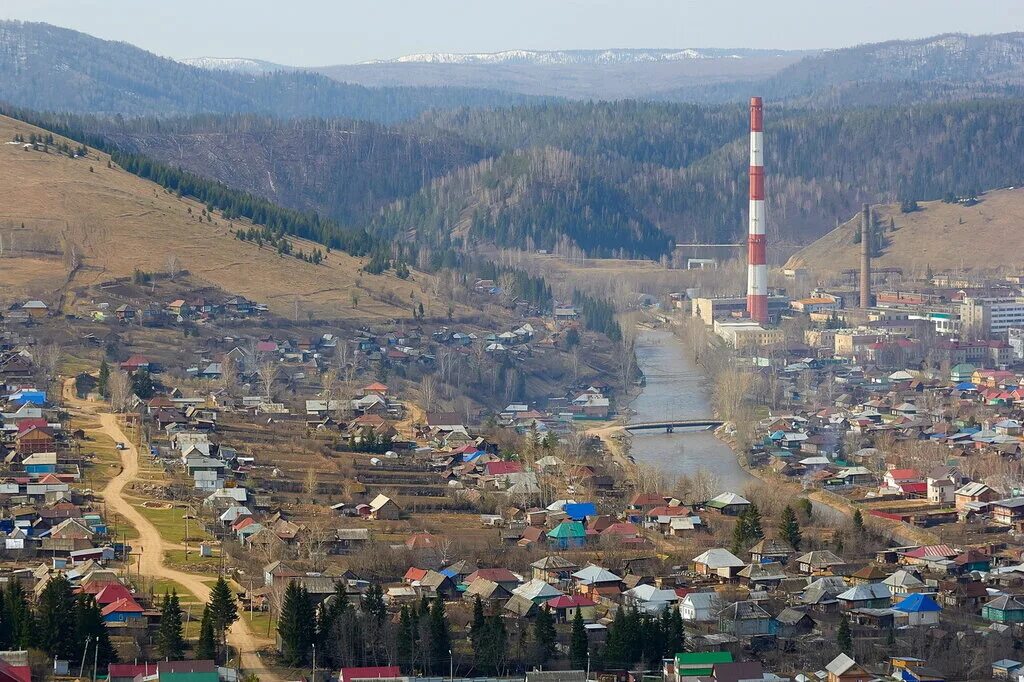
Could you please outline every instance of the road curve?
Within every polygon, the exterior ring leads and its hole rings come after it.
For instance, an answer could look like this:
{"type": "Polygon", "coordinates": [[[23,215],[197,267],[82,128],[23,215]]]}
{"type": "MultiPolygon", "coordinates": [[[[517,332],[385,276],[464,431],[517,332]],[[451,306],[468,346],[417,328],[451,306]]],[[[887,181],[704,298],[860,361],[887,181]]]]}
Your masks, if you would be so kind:
{"type": "MultiPolygon", "coordinates": [[[[122,466],[121,472],[109,481],[101,493],[108,509],[121,515],[137,530],[139,537],[133,544],[132,556],[137,558],[136,570],[152,577],[173,580],[191,592],[201,601],[209,601],[211,589],[203,580],[201,576],[172,569],[164,564],[164,551],[177,546],[163,540],[155,526],[134,507],[122,494],[125,486],[136,479],[139,471],[138,450],[120,427],[116,415],[109,413],[97,413],[94,403],[77,399],[73,379],[65,383],[64,397],[66,402],[98,416],[101,424],[99,430],[116,442],[125,443],[125,449],[120,451],[122,466]]],[[[262,682],[278,682],[279,678],[267,669],[257,651],[259,644],[242,618],[238,619],[229,630],[228,641],[241,655],[241,666],[243,670],[257,674],[262,682]]]]}

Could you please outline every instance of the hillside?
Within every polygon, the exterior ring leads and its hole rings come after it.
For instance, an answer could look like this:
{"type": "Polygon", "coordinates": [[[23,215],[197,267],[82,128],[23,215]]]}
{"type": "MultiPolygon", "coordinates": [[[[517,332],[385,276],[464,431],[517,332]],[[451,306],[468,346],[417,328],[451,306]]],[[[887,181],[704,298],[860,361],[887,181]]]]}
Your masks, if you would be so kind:
{"type": "Polygon", "coordinates": [[[254,112],[284,117],[337,116],[383,121],[408,119],[432,108],[444,108],[506,105],[530,101],[526,97],[490,91],[447,87],[371,88],[338,82],[317,73],[300,71],[259,73],[200,68],[163,58],[123,42],[104,41],[86,34],[45,24],[4,21],[0,23],[0,100],[18,106],[37,110],[134,116],[162,116],[202,112],[231,113],[254,112]]]}
{"type": "MultiPolygon", "coordinates": [[[[197,281],[268,304],[277,313],[290,317],[298,310],[300,315],[357,318],[390,318],[410,316],[409,301],[423,299],[421,288],[432,280],[419,272],[406,282],[390,274],[374,275],[359,272],[365,260],[334,251],[318,266],[233,238],[232,227],[245,227],[245,222],[231,223],[218,214],[203,221],[203,205],[170,194],[157,185],[108,164],[109,156],[89,149],[88,158],[72,159],[55,151],[24,151],[21,144],[8,143],[17,133],[26,138],[44,131],[13,119],[0,117],[0,278],[4,300],[40,295],[52,301],[57,290],[77,291],[116,277],[131,276],[136,268],[148,272],[165,272],[171,257],[197,281]],[[358,307],[353,307],[352,296],[359,297],[358,307]]],[[[294,239],[293,245],[310,253],[316,244],[294,239]]]]}
{"type": "MultiPolygon", "coordinates": [[[[896,204],[878,205],[873,209],[884,235],[880,256],[874,259],[875,267],[898,267],[909,273],[923,273],[929,265],[933,270],[994,270],[1000,268],[1019,270],[1024,241],[1020,227],[1024,222],[1024,189],[1005,189],[985,193],[978,204],[967,206],[939,201],[920,202],[920,210],[904,214],[896,204]],[[889,230],[890,219],[896,230],[889,230]]],[[[823,281],[845,269],[860,269],[860,245],[854,243],[854,236],[861,225],[858,215],[792,256],[786,267],[807,267],[823,281]]]]}
{"type": "MultiPolygon", "coordinates": [[[[623,102],[553,103],[488,111],[435,112],[399,126],[377,126],[343,121],[293,120],[285,123],[249,116],[107,122],[85,119],[77,125],[172,166],[183,166],[238,188],[379,232],[388,238],[407,232],[434,246],[442,245],[480,210],[477,237],[505,247],[553,249],[564,238],[593,257],[619,253],[657,258],[664,252],[665,236],[679,242],[728,243],[744,238],[747,203],[747,112],[744,106],[623,102]]],[[[1020,185],[1024,179],[1024,162],[1016,151],[1024,141],[1024,100],[996,100],[855,109],[846,111],[769,107],[766,111],[766,155],[769,235],[778,243],[802,246],[821,236],[861,204],[973,194],[978,188],[1020,185]]]]}

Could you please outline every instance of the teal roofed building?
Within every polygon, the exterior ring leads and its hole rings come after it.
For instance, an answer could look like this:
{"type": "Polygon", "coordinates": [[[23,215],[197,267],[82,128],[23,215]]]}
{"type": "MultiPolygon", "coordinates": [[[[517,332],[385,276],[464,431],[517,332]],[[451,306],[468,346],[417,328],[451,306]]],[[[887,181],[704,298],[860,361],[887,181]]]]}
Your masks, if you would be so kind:
{"type": "Polygon", "coordinates": [[[550,546],[555,549],[566,549],[583,547],[586,541],[586,530],[582,523],[575,521],[563,521],[548,532],[547,537],[550,546]]]}
{"type": "Polygon", "coordinates": [[[711,677],[715,664],[728,663],[733,663],[732,653],[727,651],[718,651],[716,652],[696,652],[676,653],[674,662],[675,682],[681,682],[695,679],[701,677],[711,677]]]}

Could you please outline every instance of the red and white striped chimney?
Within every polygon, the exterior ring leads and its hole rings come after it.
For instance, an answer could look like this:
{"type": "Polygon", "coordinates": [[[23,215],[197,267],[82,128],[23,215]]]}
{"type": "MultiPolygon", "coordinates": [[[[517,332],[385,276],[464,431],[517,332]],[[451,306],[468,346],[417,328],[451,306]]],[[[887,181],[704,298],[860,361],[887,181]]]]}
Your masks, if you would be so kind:
{"type": "Polygon", "coordinates": [[[750,150],[749,185],[748,271],[747,310],[750,318],[760,323],[768,323],[766,246],[764,194],[762,97],[752,97],[750,101],[750,150]]]}

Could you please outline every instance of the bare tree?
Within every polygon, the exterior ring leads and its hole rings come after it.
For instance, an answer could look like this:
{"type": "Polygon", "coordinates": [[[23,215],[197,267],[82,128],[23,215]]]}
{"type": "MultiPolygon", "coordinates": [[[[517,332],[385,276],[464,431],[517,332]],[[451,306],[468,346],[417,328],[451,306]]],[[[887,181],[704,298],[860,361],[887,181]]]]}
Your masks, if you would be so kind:
{"type": "Polygon", "coordinates": [[[505,271],[498,276],[497,284],[500,289],[500,299],[503,306],[509,307],[513,304],[515,297],[515,287],[516,279],[514,274],[510,271],[505,271]]]}
{"type": "Polygon", "coordinates": [[[318,473],[316,467],[311,466],[307,469],[304,481],[304,490],[308,498],[311,503],[315,498],[318,491],[318,473]]]}
{"type": "Polygon", "coordinates": [[[131,395],[131,384],[130,379],[126,373],[122,371],[115,371],[111,373],[109,381],[109,388],[111,408],[116,412],[122,412],[126,411],[131,395]]]}
{"type": "Polygon", "coordinates": [[[436,380],[432,374],[427,374],[422,378],[420,387],[424,410],[430,411],[434,409],[434,402],[436,398],[436,380]]]}
{"type": "Polygon", "coordinates": [[[178,258],[175,254],[168,254],[165,263],[166,272],[170,280],[174,281],[180,270],[178,258]]]}
{"type": "Polygon", "coordinates": [[[268,402],[272,399],[273,385],[277,378],[279,373],[279,367],[276,361],[272,358],[268,357],[260,361],[257,368],[257,373],[264,390],[265,397],[268,402]]]}
{"type": "Polygon", "coordinates": [[[237,366],[233,357],[226,354],[221,363],[221,383],[224,390],[230,392],[235,386],[237,382],[237,366]]]}
{"type": "Polygon", "coordinates": [[[38,354],[38,357],[40,365],[46,374],[47,379],[52,379],[56,377],[57,372],[63,353],[62,349],[57,343],[52,343],[42,347],[38,354]]]}

